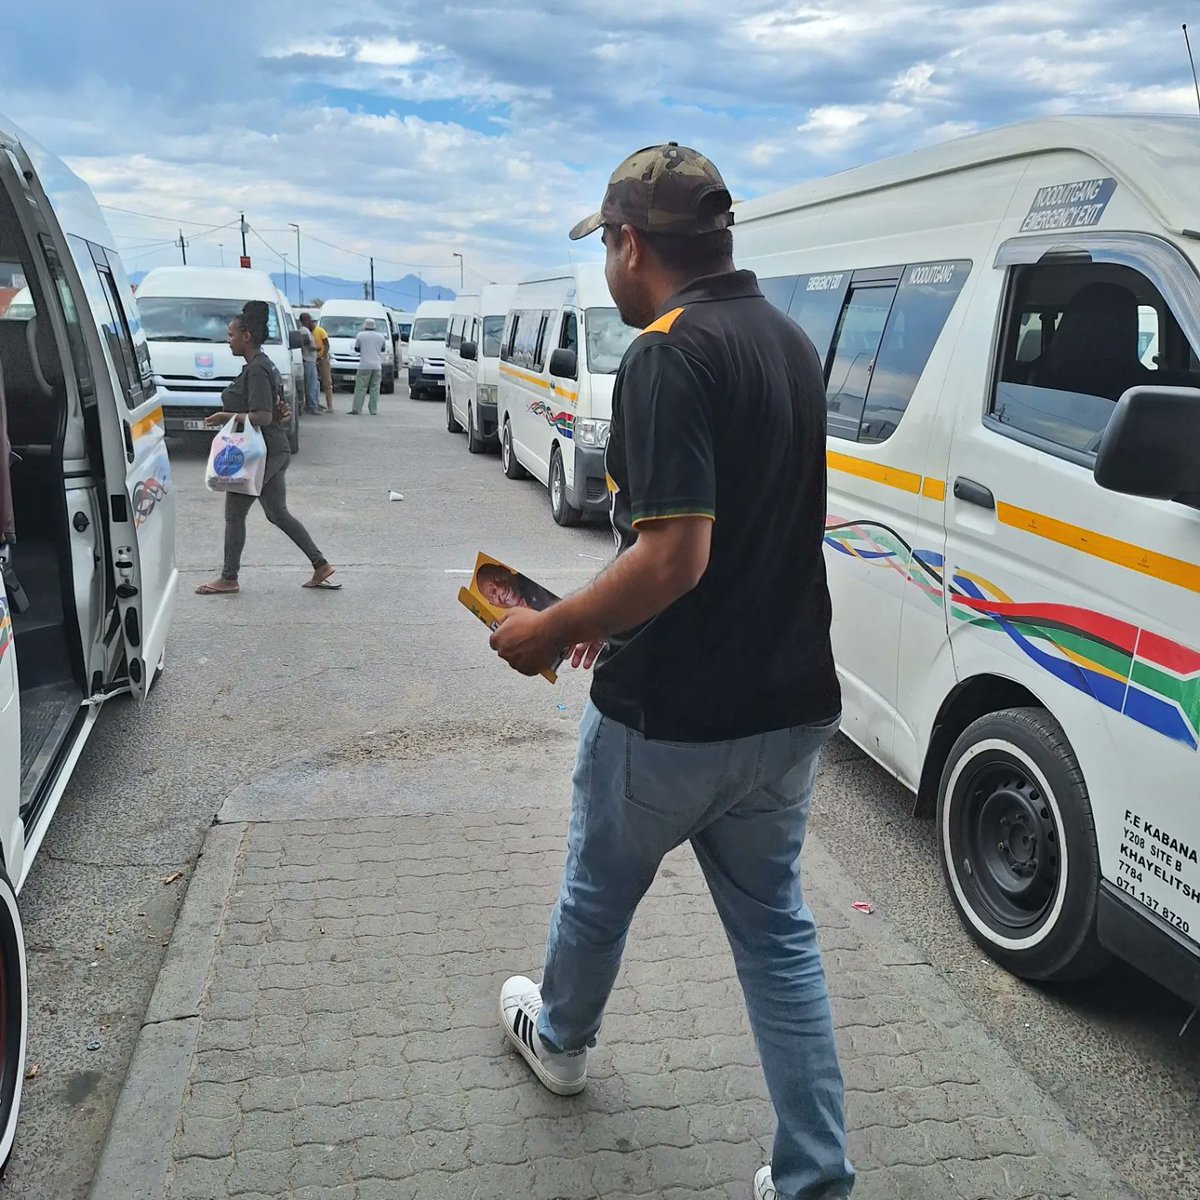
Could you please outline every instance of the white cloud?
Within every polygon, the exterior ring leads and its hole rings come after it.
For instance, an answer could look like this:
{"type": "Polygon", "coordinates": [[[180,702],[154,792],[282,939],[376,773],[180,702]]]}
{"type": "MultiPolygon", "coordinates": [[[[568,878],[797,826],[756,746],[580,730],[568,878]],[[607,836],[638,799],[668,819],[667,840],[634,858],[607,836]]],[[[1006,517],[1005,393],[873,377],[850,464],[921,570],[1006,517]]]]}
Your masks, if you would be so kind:
{"type": "MultiPolygon", "coordinates": [[[[481,0],[446,6],[415,0],[325,0],[319,24],[295,21],[296,9],[277,0],[212,0],[200,26],[164,5],[135,19],[86,0],[61,0],[54,6],[17,6],[0,45],[0,71],[10,115],[75,164],[106,202],[171,218],[160,222],[111,215],[127,245],[175,236],[174,220],[222,224],[242,210],[276,250],[288,250],[288,221],[298,221],[315,242],[304,250],[306,269],[356,278],[364,262],[314,239],[393,261],[432,264],[436,283],[457,283],[456,249],[486,278],[505,278],[566,256],[565,229],[596,205],[614,163],[635,147],[673,138],[703,148],[721,166],[735,195],[746,196],[1005,121],[1061,111],[1196,111],[1186,59],[1163,42],[1177,26],[1168,0],[1077,0],[1054,6],[1028,0],[950,5],[941,0],[739,0],[735,14],[719,0],[610,0],[601,10],[583,0],[511,0],[503,16],[481,0]],[[129,62],[167,62],[171,71],[130,71],[129,62]]],[[[217,234],[189,225],[196,235],[189,261],[216,260],[217,234]]],[[[145,251],[142,267],[171,259],[167,246],[145,251]]]]}

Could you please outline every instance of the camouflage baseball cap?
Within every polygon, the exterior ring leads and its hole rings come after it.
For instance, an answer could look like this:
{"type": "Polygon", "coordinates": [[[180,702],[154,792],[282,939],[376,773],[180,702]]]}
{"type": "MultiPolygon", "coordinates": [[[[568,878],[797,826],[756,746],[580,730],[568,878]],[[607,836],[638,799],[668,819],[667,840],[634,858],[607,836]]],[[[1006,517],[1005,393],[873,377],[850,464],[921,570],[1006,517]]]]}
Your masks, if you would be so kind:
{"type": "Polygon", "coordinates": [[[693,149],[671,142],[642,149],[629,156],[612,174],[600,210],[576,224],[569,234],[571,240],[580,240],[605,224],[616,225],[627,224],[644,231],[688,235],[696,235],[724,229],[733,224],[730,194],[715,164],[693,149]]]}

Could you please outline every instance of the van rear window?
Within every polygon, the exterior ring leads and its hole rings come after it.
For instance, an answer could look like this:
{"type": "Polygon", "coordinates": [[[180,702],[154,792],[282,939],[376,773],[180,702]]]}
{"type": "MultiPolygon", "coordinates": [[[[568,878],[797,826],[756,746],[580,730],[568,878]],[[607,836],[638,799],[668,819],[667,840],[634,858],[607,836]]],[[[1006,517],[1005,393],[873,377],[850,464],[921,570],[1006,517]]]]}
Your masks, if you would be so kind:
{"type": "MultiPolygon", "coordinates": [[[[160,342],[226,343],[228,324],[241,313],[245,301],[231,299],[140,296],[137,300],[143,327],[149,340],[160,342]]],[[[276,305],[268,305],[268,344],[281,344],[281,337],[276,305]]]]}

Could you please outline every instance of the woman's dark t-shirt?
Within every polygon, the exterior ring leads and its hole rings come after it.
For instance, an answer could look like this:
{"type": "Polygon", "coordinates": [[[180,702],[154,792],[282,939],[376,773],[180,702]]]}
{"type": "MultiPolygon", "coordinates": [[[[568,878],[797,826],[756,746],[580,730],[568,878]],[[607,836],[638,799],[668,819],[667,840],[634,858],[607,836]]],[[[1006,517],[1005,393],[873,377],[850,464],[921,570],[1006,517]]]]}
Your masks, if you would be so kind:
{"type": "MultiPolygon", "coordinates": [[[[239,413],[264,412],[274,414],[276,396],[279,387],[277,370],[267,355],[261,351],[247,363],[241,373],[221,394],[224,411],[239,413]]],[[[268,459],[291,453],[286,429],[273,421],[260,427],[266,444],[268,459]]]]}

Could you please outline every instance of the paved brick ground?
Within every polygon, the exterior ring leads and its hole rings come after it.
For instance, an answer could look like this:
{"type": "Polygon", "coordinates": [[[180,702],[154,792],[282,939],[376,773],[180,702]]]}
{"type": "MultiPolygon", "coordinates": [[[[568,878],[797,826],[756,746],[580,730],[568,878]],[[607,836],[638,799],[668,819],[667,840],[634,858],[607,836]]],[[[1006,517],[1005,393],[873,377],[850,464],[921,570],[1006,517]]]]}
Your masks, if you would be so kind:
{"type": "MultiPolygon", "coordinates": [[[[371,1200],[572,1200],[651,1196],[674,1200],[748,1196],[751,1174],[767,1157],[773,1125],[727,946],[690,852],[673,854],[640,912],[584,1096],[565,1101],[545,1093],[506,1046],[497,1024],[497,988],[508,973],[536,973],[563,856],[563,813],[532,812],[245,825],[235,878],[201,1013],[203,1024],[175,1140],[167,1194],[173,1200],[212,1200],[217,1197],[371,1200]]],[[[806,887],[821,926],[846,1073],[858,1200],[1068,1196],[1099,1200],[1128,1196],[1094,1153],[882,918],[852,912],[853,884],[816,844],[805,855],[806,887]]]]}

